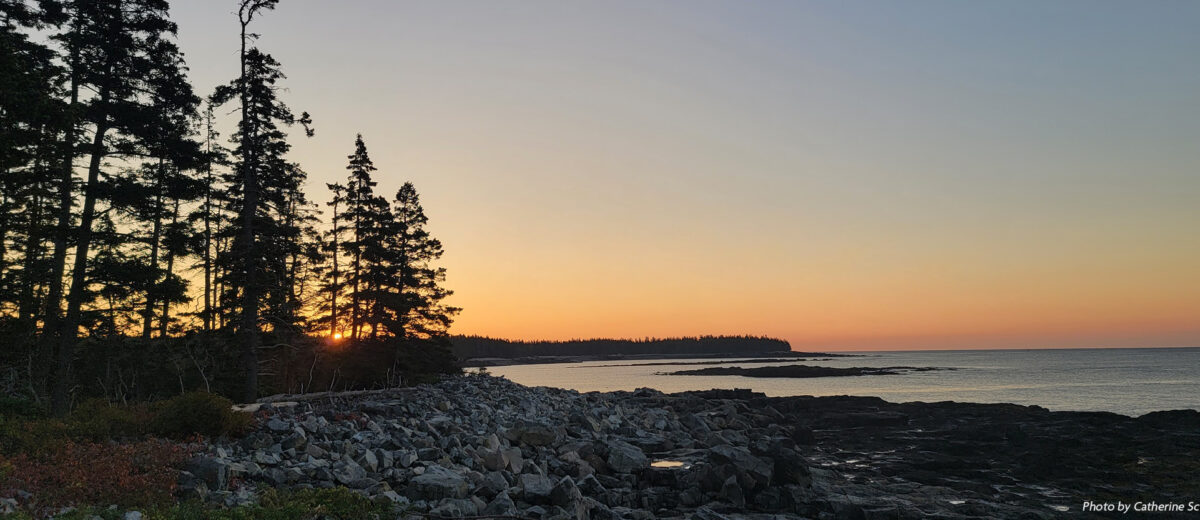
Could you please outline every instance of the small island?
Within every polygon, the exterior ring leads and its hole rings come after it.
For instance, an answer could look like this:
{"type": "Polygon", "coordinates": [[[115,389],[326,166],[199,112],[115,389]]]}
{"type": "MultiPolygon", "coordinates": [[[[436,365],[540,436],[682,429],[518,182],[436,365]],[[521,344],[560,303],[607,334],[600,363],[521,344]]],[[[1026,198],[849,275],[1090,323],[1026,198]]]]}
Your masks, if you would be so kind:
{"type": "Polygon", "coordinates": [[[740,366],[724,367],[712,367],[659,373],[659,375],[723,376],[728,375],[763,378],[808,378],[877,375],[893,375],[905,373],[944,370],[953,370],[948,368],[928,367],[909,367],[905,366],[889,367],[849,367],[845,368],[804,365],[774,366],[746,368],[740,366]]]}

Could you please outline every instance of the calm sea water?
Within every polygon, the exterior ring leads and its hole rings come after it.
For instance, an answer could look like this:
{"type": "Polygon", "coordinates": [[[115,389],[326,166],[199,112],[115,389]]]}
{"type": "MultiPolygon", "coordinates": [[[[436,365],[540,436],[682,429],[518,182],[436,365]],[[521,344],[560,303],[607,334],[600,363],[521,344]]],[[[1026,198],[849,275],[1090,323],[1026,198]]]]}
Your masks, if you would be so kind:
{"type": "MultiPolygon", "coordinates": [[[[840,395],[877,396],[893,402],[922,401],[951,401],[1037,405],[1053,410],[1107,411],[1136,416],[1156,410],[1200,409],[1200,348],[1173,348],[1169,349],[1098,349],[866,352],[862,357],[836,358],[825,361],[803,361],[798,363],[834,367],[931,366],[957,369],[896,375],[797,379],[751,378],[736,376],[658,376],[658,372],[739,364],[733,359],[722,365],[682,365],[699,360],[666,360],[680,365],[636,366],[652,360],[594,362],[493,367],[488,370],[524,385],[567,388],[584,392],[626,390],[648,387],[670,392],[719,388],[747,388],[773,396],[813,395],[817,396],[840,395]]],[[[741,364],[750,368],[794,363],[741,364]]]]}

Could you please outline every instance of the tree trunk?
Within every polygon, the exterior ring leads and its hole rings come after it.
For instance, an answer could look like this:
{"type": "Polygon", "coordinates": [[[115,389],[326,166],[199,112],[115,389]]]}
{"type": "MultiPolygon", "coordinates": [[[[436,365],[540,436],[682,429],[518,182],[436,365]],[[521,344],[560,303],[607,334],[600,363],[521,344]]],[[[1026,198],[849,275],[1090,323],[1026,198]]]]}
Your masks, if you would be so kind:
{"type": "MultiPolygon", "coordinates": [[[[4,214],[0,216],[0,280],[5,279],[4,272],[7,268],[7,247],[6,247],[9,224],[9,215],[6,209],[4,214]]],[[[0,192],[0,207],[6,206],[8,202],[7,194],[11,191],[8,186],[3,186],[0,192]]],[[[4,180],[10,178],[7,170],[2,172],[4,180]]]]}
{"type": "MultiPolygon", "coordinates": [[[[166,338],[168,334],[170,299],[164,297],[162,303],[162,315],[160,321],[160,329],[159,334],[160,338],[166,338]]],[[[164,280],[169,279],[172,274],[175,257],[174,251],[168,248],[166,252],[166,257],[167,265],[164,277],[164,280]]],[[[172,228],[178,224],[179,208],[180,204],[178,199],[175,199],[172,217],[172,228]]]]}
{"type": "Polygon", "coordinates": [[[338,258],[339,254],[338,229],[338,206],[335,193],[335,200],[333,204],[333,208],[332,221],[333,225],[332,242],[332,277],[331,296],[330,313],[330,329],[331,338],[338,333],[338,315],[337,296],[340,288],[339,283],[338,258]]]}
{"type": "Polygon", "coordinates": [[[359,340],[361,318],[360,313],[360,289],[361,267],[361,246],[359,224],[359,219],[356,215],[354,228],[355,250],[353,258],[353,285],[351,297],[352,302],[351,309],[351,333],[354,340],[359,340]]]}
{"type": "Polygon", "coordinates": [[[73,188],[76,130],[75,113],[78,107],[79,89],[79,52],[75,44],[70,44],[70,66],[71,75],[70,100],[67,110],[67,120],[64,139],[64,151],[59,182],[59,203],[57,223],[53,237],[52,269],[44,311],[45,319],[44,330],[56,334],[60,329],[61,308],[66,270],[67,242],[69,232],[73,199],[73,188]]]}
{"type": "Polygon", "coordinates": [[[242,337],[243,353],[243,367],[245,371],[244,401],[248,403],[257,399],[258,391],[258,366],[257,351],[259,346],[258,323],[258,293],[254,219],[258,202],[257,156],[253,148],[254,139],[257,137],[253,123],[249,116],[249,94],[246,87],[247,64],[246,60],[247,26],[253,14],[253,10],[241,20],[240,79],[240,108],[243,125],[241,138],[242,152],[242,175],[244,200],[240,216],[244,227],[241,231],[242,249],[242,264],[244,271],[241,322],[239,332],[242,337]]]}
{"type": "Polygon", "coordinates": [[[154,287],[158,279],[158,256],[162,227],[163,196],[165,171],[165,160],[160,157],[158,167],[158,177],[155,188],[155,196],[153,229],[151,237],[150,270],[155,281],[148,287],[143,315],[142,339],[146,340],[150,339],[154,312],[155,301],[153,297],[154,287]]]}
{"type": "Polygon", "coordinates": [[[35,297],[34,287],[36,283],[35,272],[43,254],[40,226],[44,209],[43,199],[39,196],[35,196],[31,202],[31,208],[27,223],[25,249],[22,269],[24,274],[21,284],[18,309],[19,320],[23,323],[30,323],[30,330],[36,330],[35,314],[38,307],[35,297]]]}
{"type": "Polygon", "coordinates": [[[213,322],[212,309],[212,231],[211,227],[212,217],[212,191],[214,182],[212,168],[212,114],[210,106],[207,116],[208,131],[206,135],[206,142],[208,154],[206,164],[206,182],[204,208],[204,250],[202,258],[204,283],[203,292],[203,313],[202,318],[204,331],[211,331],[213,322]]]}
{"type": "MultiPolygon", "coordinates": [[[[76,247],[70,292],[67,299],[67,311],[58,333],[59,345],[57,356],[56,371],[52,394],[52,409],[55,415],[62,416],[68,411],[71,370],[86,285],[88,251],[92,235],[92,226],[95,215],[96,196],[100,167],[105,153],[104,136],[108,129],[108,120],[103,120],[98,123],[91,147],[91,156],[86,183],[84,187],[84,204],[76,239],[76,247]]],[[[100,103],[104,103],[108,95],[102,91],[100,103]]]]}

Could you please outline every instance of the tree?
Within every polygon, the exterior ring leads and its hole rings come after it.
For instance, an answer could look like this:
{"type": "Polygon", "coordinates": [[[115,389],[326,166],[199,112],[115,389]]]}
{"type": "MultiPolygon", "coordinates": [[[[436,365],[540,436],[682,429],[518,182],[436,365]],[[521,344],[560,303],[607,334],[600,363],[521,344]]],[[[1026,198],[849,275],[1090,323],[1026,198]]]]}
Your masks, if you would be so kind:
{"type": "Polygon", "coordinates": [[[216,304],[214,281],[214,256],[217,248],[216,239],[219,232],[218,226],[223,216],[219,206],[225,194],[217,183],[216,167],[227,164],[227,150],[218,143],[219,135],[214,126],[214,111],[211,101],[206,105],[201,122],[203,139],[200,166],[203,177],[202,200],[199,208],[189,216],[189,220],[199,221],[201,226],[199,240],[195,241],[196,253],[200,260],[203,276],[201,321],[203,331],[210,331],[214,329],[216,313],[214,311],[216,304]]]}
{"type": "Polygon", "coordinates": [[[445,269],[434,265],[444,252],[440,241],[432,237],[425,227],[428,221],[420,202],[418,193],[411,182],[407,182],[396,192],[392,212],[395,216],[395,227],[386,248],[391,256],[389,260],[396,265],[392,296],[384,300],[384,325],[396,335],[408,339],[444,338],[459,308],[447,306],[442,301],[453,293],[443,287],[446,275],[445,269]]]}
{"type": "MultiPolygon", "coordinates": [[[[442,245],[424,229],[428,221],[414,186],[406,182],[398,191],[391,207],[385,199],[374,194],[375,181],[370,176],[376,169],[370,158],[361,134],[355,140],[355,153],[349,156],[349,177],[346,186],[330,185],[336,205],[345,204],[345,211],[339,215],[335,209],[335,224],[330,236],[350,260],[344,283],[349,289],[350,337],[355,340],[366,338],[378,339],[381,335],[406,339],[430,339],[444,336],[458,309],[444,305],[443,300],[452,293],[444,288],[445,270],[433,264],[442,256],[442,245]],[[336,224],[343,218],[350,237],[348,241],[339,241],[342,228],[336,224]]],[[[327,291],[341,281],[334,275],[326,285],[327,291]]],[[[336,306],[336,292],[330,292],[331,309],[336,306]]],[[[330,322],[336,322],[336,309],[331,311],[330,322]]]]}
{"type": "Polygon", "coordinates": [[[371,173],[377,170],[370,158],[361,134],[356,137],[354,154],[348,156],[349,162],[347,168],[350,172],[345,191],[345,216],[351,239],[343,245],[350,259],[346,282],[350,289],[350,304],[348,309],[350,320],[350,337],[356,340],[360,338],[362,323],[365,315],[363,293],[366,289],[365,268],[363,255],[368,245],[378,238],[372,235],[373,221],[378,219],[378,200],[374,193],[375,182],[371,179],[371,173]]]}
{"type": "Polygon", "coordinates": [[[21,368],[33,389],[44,392],[51,354],[36,337],[46,289],[50,284],[46,244],[55,222],[57,202],[54,181],[66,110],[60,98],[63,94],[62,72],[52,48],[30,37],[31,32],[49,30],[57,20],[54,2],[42,2],[39,10],[20,0],[0,0],[0,341],[6,346],[0,353],[0,362],[21,368]]]}
{"type": "Polygon", "coordinates": [[[96,94],[87,104],[86,123],[92,127],[92,139],[86,150],[90,157],[83,189],[84,201],[75,235],[75,253],[66,313],[56,332],[58,349],[51,405],[57,415],[67,412],[72,362],[84,303],[88,293],[88,264],[98,197],[102,190],[100,172],[105,158],[114,155],[142,154],[158,128],[157,109],[144,93],[154,90],[149,78],[162,77],[182,77],[182,71],[174,70],[181,66],[178,49],[167,40],[177,29],[167,16],[167,3],[163,0],[96,0],[73,3],[75,25],[69,39],[76,44],[82,66],[73,71],[75,86],[88,85],[96,94]]]}
{"type": "Polygon", "coordinates": [[[331,207],[331,226],[327,233],[328,239],[323,250],[328,256],[331,266],[326,280],[320,290],[328,296],[328,303],[321,310],[327,313],[327,318],[321,323],[327,323],[329,337],[336,340],[341,338],[341,327],[338,298],[344,290],[345,285],[342,280],[339,268],[339,259],[342,247],[341,238],[346,229],[339,209],[346,201],[347,190],[345,186],[337,183],[328,183],[327,187],[333,194],[332,200],[326,204],[331,207]]]}
{"type": "Polygon", "coordinates": [[[231,183],[231,201],[239,218],[231,228],[232,246],[225,260],[230,265],[225,280],[231,290],[223,303],[227,312],[237,311],[237,331],[243,351],[243,367],[245,374],[244,397],[247,402],[258,397],[258,353],[262,297],[269,292],[272,281],[266,277],[267,268],[278,264],[278,248],[264,248],[261,242],[279,226],[277,209],[287,201],[282,200],[297,181],[297,173],[283,158],[290,147],[280,126],[299,122],[305,125],[307,135],[312,136],[307,112],[298,119],[276,96],[276,83],[284,77],[275,59],[248,44],[256,37],[248,31],[249,25],[260,12],[274,8],[278,0],[240,0],[238,15],[241,30],[240,75],[230,84],[219,87],[212,98],[218,106],[235,98],[239,101],[240,119],[233,139],[237,146],[233,152],[236,159],[231,183]]]}
{"type": "MultiPolygon", "coordinates": [[[[61,68],[55,64],[53,49],[28,38],[27,31],[44,29],[54,19],[53,12],[31,8],[25,1],[3,0],[0,4],[0,318],[11,318],[14,326],[5,330],[16,332],[5,338],[11,343],[27,344],[36,330],[39,290],[48,280],[44,272],[45,236],[52,218],[53,192],[51,181],[58,143],[56,139],[62,124],[65,109],[58,98],[62,93],[61,68]]],[[[53,2],[43,2],[49,11],[53,11],[53,2]]]]}
{"type": "Polygon", "coordinates": [[[186,172],[197,167],[200,160],[199,144],[191,139],[193,132],[190,124],[196,119],[199,101],[183,74],[184,68],[182,57],[163,42],[159,42],[160,48],[153,54],[160,60],[176,60],[174,66],[156,68],[146,80],[149,85],[152,116],[149,120],[151,138],[148,151],[157,161],[142,170],[147,173],[152,195],[145,220],[151,222],[150,249],[147,268],[156,281],[146,293],[143,315],[142,339],[150,339],[156,309],[161,306],[162,312],[159,322],[160,337],[166,337],[169,320],[169,305],[173,302],[183,303],[187,298],[180,289],[187,289],[184,280],[172,272],[174,259],[185,252],[183,238],[184,230],[180,228],[178,220],[180,202],[190,202],[200,197],[202,185],[186,172]],[[166,270],[161,267],[162,259],[168,264],[166,270]]]}

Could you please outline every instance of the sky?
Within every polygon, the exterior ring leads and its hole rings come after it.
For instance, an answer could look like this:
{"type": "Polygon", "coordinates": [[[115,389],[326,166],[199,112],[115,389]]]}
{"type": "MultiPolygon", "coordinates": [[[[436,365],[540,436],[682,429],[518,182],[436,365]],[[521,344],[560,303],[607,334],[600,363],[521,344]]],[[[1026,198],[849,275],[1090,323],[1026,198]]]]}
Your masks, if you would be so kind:
{"type": "MultiPolygon", "coordinates": [[[[253,24],[261,48],[283,63],[286,103],[313,116],[317,135],[307,140],[297,128],[291,158],[308,170],[310,197],[328,201],[325,183],[343,180],[356,133],[362,133],[377,168],[378,189],[389,197],[407,180],[417,185],[433,232],[445,245],[451,303],[464,308],[451,332],[520,339],[749,334],[783,337],[799,350],[1200,346],[1200,58],[1200,2],[1020,1],[532,1],[285,0],[253,24]]],[[[171,11],[199,93],[236,76],[238,39],[235,0],[176,0],[171,11]]]]}

